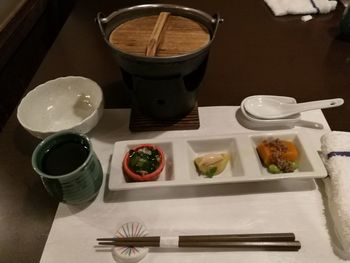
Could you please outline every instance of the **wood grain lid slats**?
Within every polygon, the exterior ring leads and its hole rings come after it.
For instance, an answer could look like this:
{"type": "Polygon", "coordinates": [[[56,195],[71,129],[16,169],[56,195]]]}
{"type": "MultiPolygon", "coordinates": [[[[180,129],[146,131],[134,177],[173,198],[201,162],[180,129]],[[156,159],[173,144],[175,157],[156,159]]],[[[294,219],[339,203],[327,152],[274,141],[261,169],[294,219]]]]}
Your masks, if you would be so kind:
{"type": "MultiPolygon", "coordinates": [[[[182,55],[191,53],[207,45],[210,40],[210,35],[207,28],[198,22],[188,18],[180,16],[170,15],[167,19],[162,36],[162,38],[157,49],[155,56],[160,57],[168,57],[182,55]]],[[[116,27],[109,36],[110,43],[116,48],[127,53],[140,56],[144,56],[146,51],[147,46],[158,17],[157,15],[153,15],[132,19],[116,27]]]]}

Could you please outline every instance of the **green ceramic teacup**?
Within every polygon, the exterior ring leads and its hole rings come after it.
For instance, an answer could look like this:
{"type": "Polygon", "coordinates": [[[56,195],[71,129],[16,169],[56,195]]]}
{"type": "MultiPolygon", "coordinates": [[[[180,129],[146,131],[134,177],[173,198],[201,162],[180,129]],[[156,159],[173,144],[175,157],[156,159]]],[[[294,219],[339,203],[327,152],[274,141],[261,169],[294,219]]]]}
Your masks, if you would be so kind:
{"type": "Polygon", "coordinates": [[[103,177],[103,173],[101,165],[97,157],[92,148],[91,142],[87,136],[71,132],[60,132],[45,138],[35,149],[32,156],[32,165],[35,171],[39,174],[44,185],[49,194],[59,201],[70,204],[81,204],[93,199],[98,193],[102,183],[103,177]]]}

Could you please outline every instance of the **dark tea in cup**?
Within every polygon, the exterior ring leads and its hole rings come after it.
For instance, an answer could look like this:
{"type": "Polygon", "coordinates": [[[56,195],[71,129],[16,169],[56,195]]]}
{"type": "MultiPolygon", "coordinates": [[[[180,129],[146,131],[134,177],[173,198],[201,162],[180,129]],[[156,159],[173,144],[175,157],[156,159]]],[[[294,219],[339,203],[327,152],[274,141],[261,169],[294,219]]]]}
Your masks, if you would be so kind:
{"type": "Polygon", "coordinates": [[[102,183],[103,175],[102,169],[99,161],[92,148],[91,143],[87,136],[69,132],[62,132],[50,136],[45,139],[38,145],[33,154],[32,159],[32,164],[34,169],[40,176],[45,187],[50,194],[59,201],[72,204],[78,204],[86,202],[92,199],[97,195],[102,183]]]}
{"type": "Polygon", "coordinates": [[[89,154],[89,149],[87,145],[84,145],[84,142],[81,142],[72,140],[72,141],[63,142],[59,144],[54,146],[46,152],[43,157],[42,164],[42,171],[49,175],[62,175],[73,171],[83,164],[87,158],[89,154]]]}

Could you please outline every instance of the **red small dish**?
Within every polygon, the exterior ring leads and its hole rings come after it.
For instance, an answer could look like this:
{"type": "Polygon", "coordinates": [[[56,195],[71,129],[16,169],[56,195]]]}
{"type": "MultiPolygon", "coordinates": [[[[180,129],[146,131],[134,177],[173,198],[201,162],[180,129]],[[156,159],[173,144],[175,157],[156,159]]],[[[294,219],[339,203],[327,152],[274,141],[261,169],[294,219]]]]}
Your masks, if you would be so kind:
{"type": "Polygon", "coordinates": [[[129,150],[125,155],[123,161],[123,170],[126,176],[128,176],[132,181],[136,181],[140,182],[145,181],[153,181],[158,179],[165,165],[165,155],[162,149],[159,147],[155,145],[151,144],[142,144],[138,146],[133,148],[132,150],[136,151],[140,149],[145,147],[148,148],[156,149],[158,152],[160,156],[160,161],[159,165],[157,169],[151,173],[145,175],[141,175],[135,172],[130,168],[129,167],[129,159],[130,161],[129,150]]]}

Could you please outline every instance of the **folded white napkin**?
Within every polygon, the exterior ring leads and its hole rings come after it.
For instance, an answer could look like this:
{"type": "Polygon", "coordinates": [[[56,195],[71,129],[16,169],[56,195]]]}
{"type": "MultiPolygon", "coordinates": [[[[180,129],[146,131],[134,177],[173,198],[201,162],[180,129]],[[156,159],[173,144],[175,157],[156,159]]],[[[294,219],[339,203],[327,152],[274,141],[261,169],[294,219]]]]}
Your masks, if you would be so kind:
{"type": "Polygon", "coordinates": [[[325,163],[328,171],[329,177],[324,179],[326,193],[328,202],[329,212],[334,224],[334,231],[339,242],[337,250],[340,254],[340,256],[346,259],[350,259],[350,132],[345,132],[333,131],[326,134],[321,137],[321,149],[325,159],[325,163]]]}
{"type": "Polygon", "coordinates": [[[265,2],[276,16],[281,16],[289,14],[294,14],[292,15],[300,14],[300,15],[321,13],[322,14],[328,13],[336,8],[337,4],[337,1],[321,0],[264,0],[265,2]]]}

